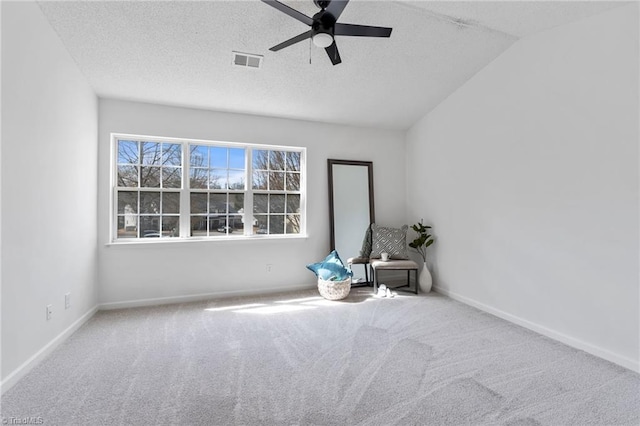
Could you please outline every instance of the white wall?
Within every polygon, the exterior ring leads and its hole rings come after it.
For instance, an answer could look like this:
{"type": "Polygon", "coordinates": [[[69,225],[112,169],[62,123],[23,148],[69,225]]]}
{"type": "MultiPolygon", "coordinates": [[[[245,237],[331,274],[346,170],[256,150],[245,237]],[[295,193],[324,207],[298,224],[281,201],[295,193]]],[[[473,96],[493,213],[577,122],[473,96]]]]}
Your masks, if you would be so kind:
{"type": "Polygon", "coordinates": [[[153,302],[184,300],[201,295],[225,295],[261,292],[313,286],[316,282],[315,276],[304,267],[327,256],[329,249],[328,187],[327,158],[373,161],[377,222],[389,225],[401,225],[406,214],[404,192],[396,190],[404,185],[404,175],[397,172],[404,168],[404,133],[399,131],[386,131],[272,118],[101,99],[99,105],[99,217],[100,301],[104,307],[129,306],[153,298],[153,302]],[[109,153],[111,132],[293,146],[307,147],[307,176],[308,180],[307,223],[308,239],[297,239],[253,241],[218,241],[123,245],[109,245],[109,153]],[[273,264],[272,273],[266,273],[266,264],[273,264]]]}
{"type": "Polygon", "coordinates": [[[2,2],[2,234],[2,377],[4,390],[27,371],[32,361],[42,355],[71,330],[90,315],[97,302],[96,196],[97,176],[97,98],[35,3],[29,2],[2,2]],[[47,304],[53,304],[53,318],[46,322],[45,309],[47,304]],[[71,292],[71,309],[64,309],[64,295],[71,292]]]}
{"type": "Polygon", "coordinates": [[[638,6],[634,3],[579,22],[557,28],[520,40],[407,132],[407,145],[409,221],[422,217],[433,223],[437,241],[431,254],[436,283],[443,292],[636,370],[639,366],[638,161],[638,6]]]}

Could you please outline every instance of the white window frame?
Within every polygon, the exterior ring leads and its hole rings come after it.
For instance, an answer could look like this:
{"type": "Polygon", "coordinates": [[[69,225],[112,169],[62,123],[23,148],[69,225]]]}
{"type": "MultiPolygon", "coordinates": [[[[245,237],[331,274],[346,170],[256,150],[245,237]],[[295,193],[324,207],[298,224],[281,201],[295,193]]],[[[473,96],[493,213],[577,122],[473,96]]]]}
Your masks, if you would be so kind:
{"type": "MultiPolygon", "coordinates": [[[[307,197],[306,170],[306,148],[295,146],[287,146],[195,139],[152,136],[146,135],[118,133],[111,133],[110,154],[110,193],[109,238],[110,244],[127,244],[136,243],[151,244],[192,241],[227,241],[294,238],[306,238],[306,201],[307,197]],[[140,236],[136,238],[118,238],[118,154],[118,140],[128,140],[142,142],[154,142],[180,144],[182,148],[182,186],[178,188],[171,188],[167,190],[173,192],[180,191],[179,236],[175,237],[151,238],[144,238],[140,236]],[[231,148],[240,148],[245,149],[245,166],[244,215],[244,231],[242,235],[237,234],[217,236],[191,236],[191,210],[190,200],[191,190],[189,186],[190,166],[190,145],[204,145],[231,148]],[[253,150],[261,150],[295,152],[300,153],[300,233],[286,234],[286,224],[284,234],[253,234],[253,227],[254,218],[253,209],[253,199],[254,191],[252,187],[253,171],[253,150]]],[[[284,191],[254,190],[258,193],[278,194],[296,192],[284,191]]],[[[143,188],[137,187],[137,192],[144,192],[145,190],[163,192],[163,188],[143,188]]],[[[220,190],[231,194],[233,189],[220,190]]],[[[209,189],[202,192],[211,193],[216,191],[209,189]]]]}

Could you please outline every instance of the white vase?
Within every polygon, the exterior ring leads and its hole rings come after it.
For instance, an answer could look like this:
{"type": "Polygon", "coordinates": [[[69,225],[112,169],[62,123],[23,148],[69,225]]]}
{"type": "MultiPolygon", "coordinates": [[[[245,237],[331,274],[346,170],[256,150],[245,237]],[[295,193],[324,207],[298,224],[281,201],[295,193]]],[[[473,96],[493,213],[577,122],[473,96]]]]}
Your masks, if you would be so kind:
{"type": "Polygon", "coordinates": [[[419,287],[421,292],[426,293],[430,292],[432,287],[432,277],[426,263],[425,261],[419,275],[419,287]]]}

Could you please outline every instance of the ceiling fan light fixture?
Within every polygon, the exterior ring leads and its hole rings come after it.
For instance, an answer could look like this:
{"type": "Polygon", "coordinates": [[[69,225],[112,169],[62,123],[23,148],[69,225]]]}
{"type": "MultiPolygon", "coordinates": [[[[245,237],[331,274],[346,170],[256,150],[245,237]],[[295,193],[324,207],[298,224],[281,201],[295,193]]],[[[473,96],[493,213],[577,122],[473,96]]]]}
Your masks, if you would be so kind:
{"type": "Polygon", "coordinates": [[[266,4],[310,27],[308,31],[304,32],[270,48],[273,53],[282,49],[310,38],[315,46],[324,48],[332,64],[336,65],[342,62],[334,35],[361,37],[390,37],[392,28],[353,24],[345,24],[337,22],[350,0],[314,0],[314,2],[321,10],[311,17],[277,0],[261,0],[266,4]]]}
{"type": "Polygon", "coordinates": [[[328,47],[333,44],[334,40],[331,34],[330,34],[323,32],[319,32],[315,34],[314,34],[312,38],[313,42],[317,47],[324,48],[328,47]]]}

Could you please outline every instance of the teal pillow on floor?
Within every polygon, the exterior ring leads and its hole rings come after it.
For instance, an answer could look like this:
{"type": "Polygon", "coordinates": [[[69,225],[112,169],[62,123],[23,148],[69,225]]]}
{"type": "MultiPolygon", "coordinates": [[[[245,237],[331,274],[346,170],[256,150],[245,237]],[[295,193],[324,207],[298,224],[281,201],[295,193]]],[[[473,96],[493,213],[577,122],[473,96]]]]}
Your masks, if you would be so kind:
{"type": "Polygon", "coordinates": [[[351,277],[353,274],[351,270],[345,267],[336,250],[333,250],[323,261],[316,263],[305,265],[308,269],[315,273],[318,278],[327,281],[341,281],[351,277]]]}

